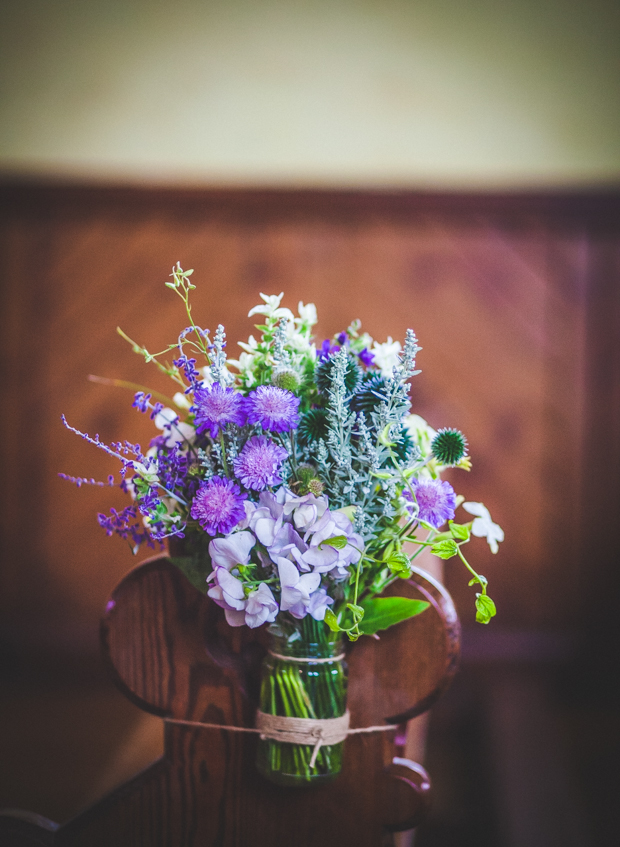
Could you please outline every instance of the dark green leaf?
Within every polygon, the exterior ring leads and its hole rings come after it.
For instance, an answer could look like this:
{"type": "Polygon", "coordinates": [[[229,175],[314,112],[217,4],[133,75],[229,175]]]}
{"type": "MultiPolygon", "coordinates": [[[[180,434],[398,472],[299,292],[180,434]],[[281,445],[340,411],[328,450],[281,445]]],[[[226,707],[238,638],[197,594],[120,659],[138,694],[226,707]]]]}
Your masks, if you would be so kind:
{"type": "Polygon", "coordinates": [[[438,543],[433,545],[431,549],[432,553],[442,559],[448,559],[456,555],[458,551],[455,541],[451,539],[443,540],[438,543]]]}
{"type": "Polygon", "coordinates": [[[421,613],[429,606],[429,602],[399,597],[379,597],[365,599],[362,603],[365,612],[363,620],[359,624],[360,631],[364,634],[370,635],[394,625],[421,613]]]}

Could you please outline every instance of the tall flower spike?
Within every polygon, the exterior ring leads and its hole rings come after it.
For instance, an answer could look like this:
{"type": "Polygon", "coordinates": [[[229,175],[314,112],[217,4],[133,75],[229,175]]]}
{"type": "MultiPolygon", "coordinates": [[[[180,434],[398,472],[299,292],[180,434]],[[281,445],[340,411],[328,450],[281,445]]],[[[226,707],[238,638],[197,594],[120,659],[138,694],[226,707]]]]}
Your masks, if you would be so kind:
{"type": "Polygon", "coordinates": [[[421,372],[420,370],[415,371],[415,362],[417,353],[423,349],[418,345],[416,335],[412,329],[407,329],[404,347],[401,359],[403,371],[403,378],[407,379],[421,372]]]}
{"type": "Polygon", "coordinates": [[[226,355],[224,351],[226,346],[226,335],[223,325],[219,324],[217,328],[214,339],[213,346],[214,351],[211,355],[211,364],[210,368],[213,381],[219,383],[224,386],[226,386],[233,382],[234,378],[226,369],[226,355]]]}
{"type": "Polygon", "coordinates": [[[277,369],[281,370],[290,368],[290,356],[288,352],[285,348],[288,320],[286,317],[282,317],[279,322],[274,334],[272,355],[277,369]]]}

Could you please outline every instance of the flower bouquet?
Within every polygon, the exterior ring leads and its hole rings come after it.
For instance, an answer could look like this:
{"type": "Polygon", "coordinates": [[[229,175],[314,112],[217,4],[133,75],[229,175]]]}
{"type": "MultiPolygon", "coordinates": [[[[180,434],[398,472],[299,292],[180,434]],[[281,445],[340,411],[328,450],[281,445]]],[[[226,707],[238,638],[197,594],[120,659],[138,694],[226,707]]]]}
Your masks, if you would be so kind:
{"type": "MultiPolygon", "coordinates": [[[[191,583],[222,607],[229,626],[270,627],[271,648],[264,663],[257,723],[260,732],[258,770],[279,784],[294,785],[329,779],[339,772],[348,722],[343,641],[372,635],[424,611],[427,602],[382,594],[396,580],[409,578],[415,557],[427,547],[440,559],[460,558],[476,588],[476,619],[487,624],[496,611],[484,578],[471,567],[462,550],[472,535],[486,537],[494,553],[504,534],[481,503],[465,502],[440,475],[448,467],[470,468],[465,436],[455,428],[435,430],[410,410],[409,382],[416,374],[417,338],[409,329],[403,347],[397,342],[376,343],[357,322],[316,348],[311,333],[317,319],[315,305],[299,303],[297,316],[281,305],[282,296],[261,296],[263,302],[248,313],[262,318],[237,360],[227,359],[225,330],[220,324],[213,335],[194,322],[190,305],[191,275],[177,264],[166,285],[184,301],[189,322],[171,346],[154,355],[119,331],[137,352],[171,379],[176,389],[171,398],[121,381],[102,380],[134,389],[133,406],[151,418],[157,432],[146,452],[129,441],[107,444],[64,423],[70,430],[120,460],[120,487],[132,500],[123,510],[98,515],[105,532],[127,538],[134,553],[144,544],[151,547],[168,539],[171,557],[191,583]],[[473,518],[455,523],[455,511],[459,505],[473,518]]],[[[77,484],[106,484],[60,474],[77,484]]]]}

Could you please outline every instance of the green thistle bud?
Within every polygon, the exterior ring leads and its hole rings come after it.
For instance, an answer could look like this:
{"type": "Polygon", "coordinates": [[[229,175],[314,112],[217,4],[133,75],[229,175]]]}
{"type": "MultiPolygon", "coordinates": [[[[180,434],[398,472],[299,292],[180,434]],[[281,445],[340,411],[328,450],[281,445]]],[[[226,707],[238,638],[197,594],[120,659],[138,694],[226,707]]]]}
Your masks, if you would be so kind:
{"type": "Polygon", "coordinates": [[[360,386],[351,398],[350,405],[352,411],[357,412],[363,412],[368,417],[374,411],[378,410],[381,402],[385,402],[387,393],[387,385],[385,380],[378,372],[372,372],[365,375],[360,386]]]}
{"type": "Polygon", "coordinates": [[[324,485],[321,480],[317,477],[315,468],[309,465],[300,465],[297,471],[296,477],[293,481],[289,481],[290,488],[301,496],[311,493],[318,497],[324,492],[324,485]]]}
{"type": "Polygon", "coordinates": [[[439,430],[431,444],[431,452],[440,464],[448,466],[455,465],[466,455],[467,445],[467,441],[465,437],[459,430],[450,428],[444,428],[439,430]]]}
{"type": "Polygon", "coordinates": [[[326,409],[312,409],[302,415],[297,431],[298,437],[301,444],[308,445],[313,442],[318,442],[321,438],[326,440],[328,427],[326,409]]]}
{"type": "MultiPolygon", "coordinates": [[[[333,356],[317,365],[315,373],[315,380],[320,393],[326,395],[332,384],[333,369],[335,364],[333,356]]],[[[348,355],[345,376],[345,386],[348,393],[352,394],[359,384],[362,374],[362,372],[354,357],[348,355]]]]}
{"type": "Polygon", "coordinates": [[[298,374],[291,369],[284,369],[273,372],[271,383],[280,388],[296,393],[300,386],[300,380],[298,374]]]}

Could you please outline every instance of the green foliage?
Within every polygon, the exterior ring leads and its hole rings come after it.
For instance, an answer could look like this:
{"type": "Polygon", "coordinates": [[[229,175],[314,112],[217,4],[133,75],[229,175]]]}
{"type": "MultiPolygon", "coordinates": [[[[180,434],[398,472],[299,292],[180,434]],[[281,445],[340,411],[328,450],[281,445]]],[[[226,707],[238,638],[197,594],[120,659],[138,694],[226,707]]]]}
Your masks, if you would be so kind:
{"type": "Polygon", "coordinates": [[[319,546],[321,549],[324,545],[332,547],[336,549],[344,549],[348,542],[347,536],[341,535],[340,536],[336,536],[326,539],[319,544],[319,546]]]}
{"type": "MultiPolygon", "coordinates": [[[[316,366],[315,374],[315,380],[320,393],[326,396],[331,386],[334,373],[335,361],[335,357],[333,356],[316,366]]],[[[355,359],[351,356],[347,356],[347,363],[345,371],[345,384],[347,392],[351,394],[356,390],[361,378],[361,370],[355,359]]]]}
{"type": "Polygon", "coordinates": [[[442,559],[447,560],[458,554],[458,548],[456,542],[452,539],[447,539],[435,544],[430,548],[432,553],[442,559]]]}
{"type": "Polygon", "coordinates": [[[400,578],[408,578],[411,574],[411,565],[409,557],[404,552],[394,552],[387,558],[386,563],[391,573],[400,578]]]}
{"type": "Polygon", "coordinates": [[[364,612],[363,618],[359,624],[359,629],[363,634],[370,635],[399,623],[423,612],[430,604],[424,601],[399,597],[375,597],[362,600],[361,602],[364,612]]]}
{"type": "Polygon", "coordinates": [[[453,538],[460,541],[468,541],[470,537],[470,530],[469,525],[465,524],[463,525],[455,524],[451,519],[449,522],[450,532],[453,538]]]}
{"type": "Polygon", "coordinates": [[[492,617],[496,616],[496,606],[492,599],[485,593],[477,593],[475,603],[477,612],[476,613],[476,621],[483,624],[488,624],[492,617]]]}

